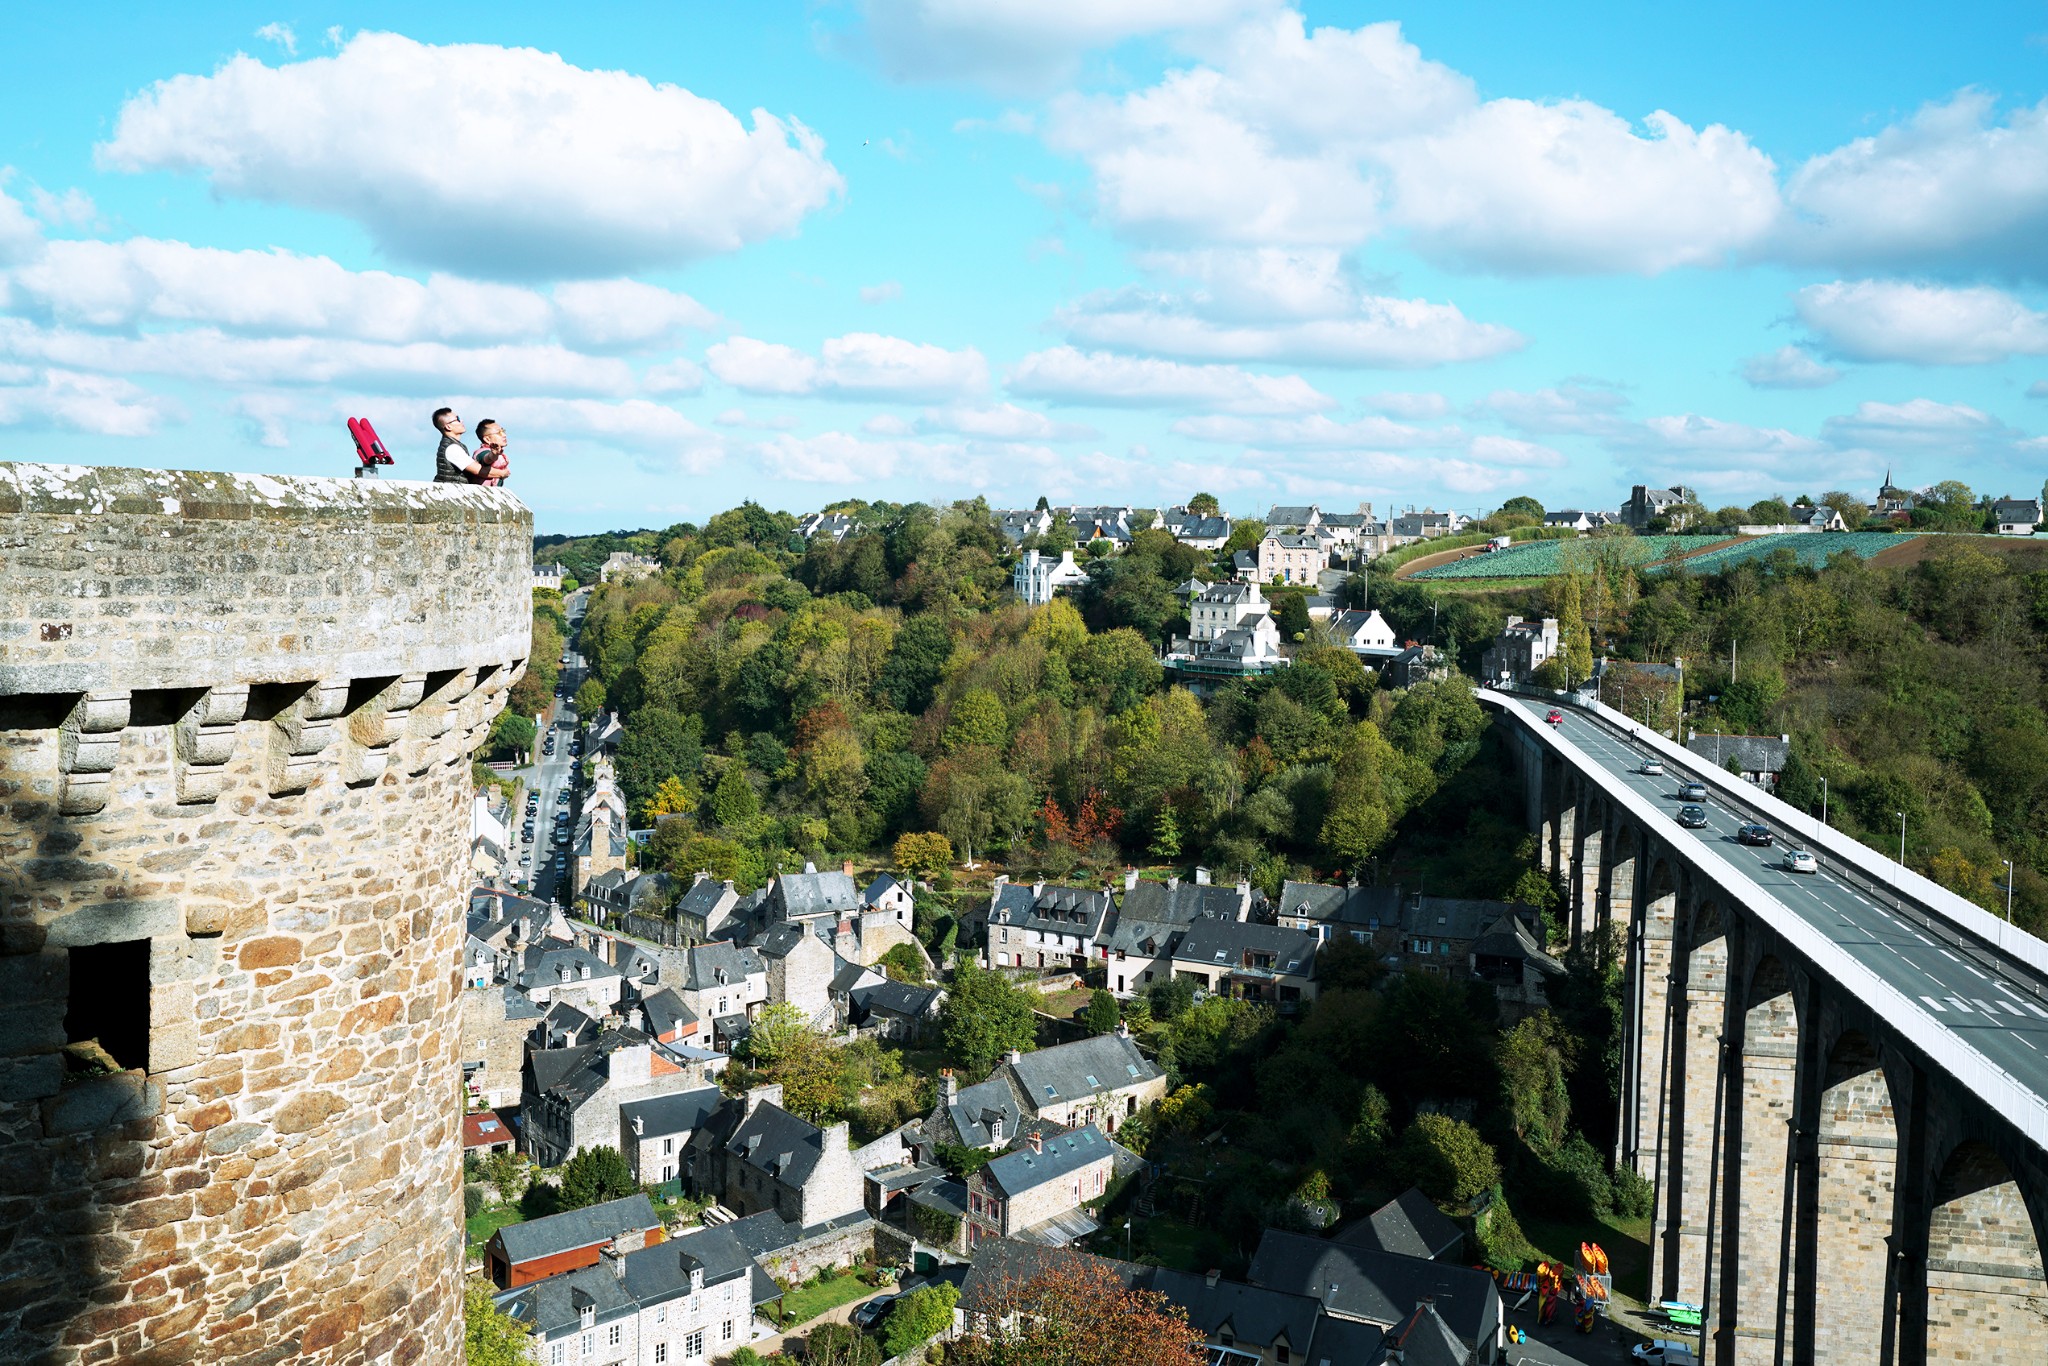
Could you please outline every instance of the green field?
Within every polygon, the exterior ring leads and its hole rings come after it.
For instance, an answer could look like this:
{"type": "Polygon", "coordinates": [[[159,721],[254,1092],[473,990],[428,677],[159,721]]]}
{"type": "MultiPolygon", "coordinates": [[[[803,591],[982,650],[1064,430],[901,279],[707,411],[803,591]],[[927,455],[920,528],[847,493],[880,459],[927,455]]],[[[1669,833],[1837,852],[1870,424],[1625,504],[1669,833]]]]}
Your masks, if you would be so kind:
{"type": "Polygon", "coordinates": [[[525,1217],[517,1203],[488,1207],[466,1221],[466,1237],[470,1255],[481,1256],[484,1247],[497,1229],[524,1221],[525,1217]]]}
{"type": "Polygon", "coordinates": [[[1911,541],[1913,536],[1882,532],[1826,532],[1753,537],[1732,545],[1693,556],[1683,561],[1683,568],[1689,573],[1713,573],[1751,560],[1767,560],[1780,552],[1788,552],[1800,567],[1819,568],[1834,554],[1847,552],[1863,560],[1911,541]]]}
{"type": "MultiPolygon", "coordinates": [[[[1579,543],[1573,541],[1551,540],[1517,544],[1496,552],[1471,556],[1416,572],[1411,578],[1420,580],[1551,578],[1566,571],[1568,547],[1579,543]]],[[[1603,546],[1623,546],[1634,564],[1647,565],[1681,555],[1692,554],[1728,538],[1720,536],[1654,535],[1614,539],[1603,546]]],[[[1592,561],[1592,546],[1584,546],[1575,553],[1589,565],[1592,561]]]]}

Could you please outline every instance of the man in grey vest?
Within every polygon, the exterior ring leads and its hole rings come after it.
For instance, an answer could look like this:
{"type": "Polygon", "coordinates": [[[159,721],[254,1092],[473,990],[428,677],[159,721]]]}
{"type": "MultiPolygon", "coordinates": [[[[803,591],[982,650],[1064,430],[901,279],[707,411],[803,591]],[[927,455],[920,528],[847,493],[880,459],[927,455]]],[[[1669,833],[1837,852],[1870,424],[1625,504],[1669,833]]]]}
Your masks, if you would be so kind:
{"type": "Polygon", "coordinates": [[[473,458],[460,438],[467,430],[451,408],[444,407],[433,412],[432,423],[442,436],[436,453],[434,482],[471,483],[473,476],[481,474],[483,466],[473,458]]]}

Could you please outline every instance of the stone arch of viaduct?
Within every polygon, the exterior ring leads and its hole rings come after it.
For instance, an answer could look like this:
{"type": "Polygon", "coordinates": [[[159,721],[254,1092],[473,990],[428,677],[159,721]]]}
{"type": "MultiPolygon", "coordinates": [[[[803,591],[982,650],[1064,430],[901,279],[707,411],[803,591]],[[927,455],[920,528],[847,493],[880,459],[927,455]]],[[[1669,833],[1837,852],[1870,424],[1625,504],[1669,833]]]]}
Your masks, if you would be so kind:
{"type": "Polygon", "coordinates": [[[1649,1295],[1704,1305],[1707,1360],[1725,1366],[1763,1362],[2036,1363],[2048,1358],[2048,1154],[1906,1040],[1882,1016],[1799,954],[1770,924],[1687,860],[1683,848],[1609,798],[1594,779],[1520,732],[1514,753],[1545,869],[1563,880],[1574,942],[1612,926],[1623,954],[1626,1025],[1616,1157],[1654,1185],[1649,1295]]]}

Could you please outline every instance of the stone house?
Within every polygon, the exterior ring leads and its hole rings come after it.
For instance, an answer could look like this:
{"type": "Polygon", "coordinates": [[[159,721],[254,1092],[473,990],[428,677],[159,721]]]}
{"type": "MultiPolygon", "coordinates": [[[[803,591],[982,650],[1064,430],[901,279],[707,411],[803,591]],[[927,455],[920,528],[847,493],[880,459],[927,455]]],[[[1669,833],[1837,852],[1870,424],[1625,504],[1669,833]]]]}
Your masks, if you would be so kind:
{"type": "Polygon", "coordinates": [[[1264,1234],[1246,1275],[1251,1284],[1316,1299],[1327,1314],[1377,1326],[1392,1336],[1413,1324],[1419,1305],[1432,1309],[1474,1361],[1490,1366],[1504,1359],[1505,1323],[1502,1303],[1494,1278],[1486,1271],[1270,1228],[1264,1234]]]}
{"type": "Polygon", "coordinates": [[[561,1047],[528,1046],[521,1096],[521,1150],[546,1168],[558,1165],[580,1149],[603,1146],[620,1148],[620,1107],[626,1103],[713,1085],[729,1060],[725,1055],[655,1042],[639,1029],[606,1027],[590,1042],[561,1047]]]}
{"type": "Polygon", "coordinates": [[[899,880],[891,874],[885,872],[880,874],[861,890],[861,900],[865,909],[863,914],[884,913],[906,928],[914,926],[914,892],[912,886],[899,880]]]}
{"type": "Polygon", "coordinates": [[[713,1047],[725,1047],[745,1033],[748,1022],[769,999],[767,968],[758,953],[719,940],[689,948],[683,978],[672,990],[699,1022],[700,1034],[713,1047]]]}
{"type": "Polygon", "coordinates": [[[1542,665],[1558,654],[1561,648],[1558,621],[1554,618],[1544,618],[1537,622],[1510,615],[1502,632],[1482,656],[1480,678],[1482,683],[1524,682],[1542,665]]]}
{"type": "Polygon", "coordinates": [[[687,943],[700,943],[718,936],[736,914],[740,898],[731,879],[715,880],[708,871],[700,870],[694,874],[692,884],[675,906],[674,918],[687,943]]]}
{"type": "Polygon", "coordinates": [[[1063,551],[1056,560],[1048,553],[1034,549],[1023,552],[1013,569],[1013,590],[1018,600],[1030,606],[1043,606],[1058,593],[1088,583],[1088,574],[1076,563],[1074,551],[1063,551]]]}
{"type": "Polygon", "coordinates": [[[671,1093],[625,1103],[620,1106],[621,1149],[636,1182],[645,1185],[672,1180],[681,1175],[689,1140],[724,1100],[723,1092],[715,1086],[671,1093]]]}
{"type": "Polygon", "coordinates": [[[1060,509],[1070,527],[1076,544],[1085,547],[1098,540],[1108,541],[1117,551],[1126,548],[1132,539],[1134,510],[1126,506],[1077,506],[1060,509]]]}
{"type": "Polygon", "coordinates": [[[1190,1326],[1202,1334],[1210,1349],[1210,1360],[1222,1366],[1296,1366],[1321,1360],[1371,1362],[1377,1355],[1318,1357],[1311,1354],[1323,1316],[1318,1300],[1226,1279],[1213,1270],[1203,1275],[1160,1267],[1150,1270],[1146,1287],[1184,1309],[1190,1326]]]}
{"type": "Polygon", "coordinates": [[[769,885],[763,905],[768,923],[784,922],[835,923],[860,912],[861,898],[848,869],[819,872],[815,865],[807,862],[802,873],[780,873],[769,885]]]}
{"type": "Polygon", "coordinates": [[[1374,943],[1383,929],[1395,928],[1400,922],[1401,888],[1357,885],[1343,886],[1290,881],[1284,883],[1275,919],[1280,927],[1312,932],[1320,944],[1342,935],[1362,944],[1374,943]]]}
{"type": "Polygon", "coordinates": [[[1312,534],[1269,533],[1258,544],[1256,582],[1312,586],[1327,563],[1327,554],[1320,540],[1312,534]]]}
{"type": "Polygon", "coordinates": [[[1684,486],[1659,488],[1637,485],[1632,488],[1629,498],[1620,508],[1620,520],[1636,532],[1644,532],[1654,519],[1672,519],[1671,530],[1682,530],[1685,520],[1683,514],[1673,513],[1682,504],[1697,504],[1698,498],[1693,490],[1684,486]]]}
{"type": "Polygon", "coordinates": [[[600,567],[600,581],[606,583],[617,581],[628,582],[657,573],[660,567],[658,560],[626,551],[615,551],[608,555],[600,567]]]}
{"type": "Polygon", "coordinates": [[[1521,918],[1540,944],[1543,928],[1540,912],[1532,906],[1479,899],[1441,898],[1412,894],[1402,899],[1398,929],[1391,956],[1400,969],[1456,978],[1464,977],[1471,972],[1473,946],[1504,914],[1521,918]]]}
{"type": "Polygon", "coordinates": [[[1268,530],[1291,530],[1305,532],[1313,531],[1321,525],[1323,514],[1318,506],[1274,505],[1269,510],[1263,522],[1268,530]]]}
{"type": "Polygon", "coordinates": [[[998,1067],[985,1081],[962,1088],[952,1068],[941,1071],[938,1096],[932,1114],[924,1121],[912,1143],[918,1160],[931,1162],[940,1143],[994,1151],[1014,1141],[1032,1114],[1008,1074],[998,1067]]]}
{"type": "Polygon", "coordinates": [[[1765,736],[1702,734],[1695,732],[1687,742],[1686,748],[1717,768],[1727,770],[1732,767],[1743,780],[1773,792],[1791,751],[1789,735],[1765,736]]]}
{"type": "Polygon", "coordinates": [[[831,947],[802,922],[772,925],[757,941],[753,948],[765,968],[768,1002],[792,1004],[811,1023],[830,1033],[838,1028],[832,987],[839,960],[831,947]]]}
{"type": "Polygon", "coordinates": [[[605,806],[595,806],[584,811],[571,844],[568,869],[569,885],[587,900],[590,881],[609,873],[625,870],[628,858],[628,843],[625,825],[605,806]]]}
{"type": "Polygon", "coordinates": [[[1015,546],[1032,537],[1042,537],[1051,531],[1053,514],[1046,509],[999,510],[994,513],[997,529],[1009,544],[1015,546]]]}
{"type": "Polygon", "coordinates": [[[590,904],[591,918],[602,923],[627,927],[626,917],[633,916],[643,921],[664,919],[673,880],[667,872],[636,872],[622,866],[597,874],[586,881],[582,892],[590,904]]]}
{"type": "Polygon", "coordinates": [[[531,1000],[543,1009],[556,1003],[570,1004],[589,1016],[600,1017],[614,1012],[622,997],[625,977],[618,969],[580,946],[547,944],[530,947],[523,956],[516,984],[531,1000]]]}
{"type": "Polygon", "coordinates": [[[1048,1136],[1035,1127],[1027,1132],[1024,1144],[990,1161],[966,1177],[969,1216],[965,1230],[968,1250],[995,1238],[1017,1238],[1063,1247],[1096,1229],[1096,1224],[1081,1213],[1083,1206],[1104,1196],[1114,1171],[1115,1146],[1092,1124],[1071,1132],[1048,1136]]]}
{"type": "Polygon", "coordinates": [[[1176,876],[1163,883],[1127,876],[1123,900],[1095,944],[1109,990],[1126,1000],[1147,990],[1154,981],[1171,980],[1171,952],[1182,930],[1200,918],[1235,921],[1249,918],[1254,895],[1248,881],[1225,887],[1208,883],[1205,871],[1198,871],[1197,881],[1184,883],[1176,876]]]}
{"type": "Polygon", "coordinates": [[[492,1281],[502,1289],[514,1288],[582,1267],[597,1266],[603,1249],[626,1242],[635,1248],[662,1241],[663,1224],[644,1192],[623,1198],[506,1226],[494,1233],[485,1248],[485,1266],[492,1281]]]}
{"type": "Polygon", "coordinates": [[[1140,1052],[1122,1024],[1114,1032],[1028,1053],[1012,1052],[991,1074],[1002,1077],[1014,1090],[1028,1116],[1076,1129],[1093,1123],[1112,1135],[1123,1121],[1166,1094],[1166,1073],[1140,1052]]]}
{"type": "Polygon", "coordinates": [[[515,986],[495,983],[463,989],[460,998],[461,1053],[465,1090],[472,1103],[484,1107],[517,1106],[521,1093],[521,1079],[527,1038],[546,1012],[515,986]]]}
{"type": "Polygon", "coordinates": [[[512,1151],[515,1142],[511,1128],[492,1108],[467,1113],[463,1116],[462,1139],[464,1156],[512,1151]]]}
{"type": "Polygon", "coordinates": [[[1006,874],[996,876],[986,917],[985,966],[1083,971],[1112,906],[1111,892],[1050,885],[1040,881],[1029,884],[1010,883],[1006,874]]]}
{"type": "Polygon", "coordinates": [[[1290,1007],[1314,1000],[1316,991],[1312,976],[1319,939],[1314,932],[1256,922],[1196,920],[1184,930],[1170,953],[1174,976],[1195,982],[1199,987],[1214,994],[1290,1007]]]}
{"type": "Polygon", "coordinates": [[[697,1229],[668,1242],[639,1248],[609,1247],[600,1252],[597,1264],[497,1295],[497,1308],[530,1328],[533,1359],[542,1366],[688,1366],[729,1356],[753,1337],[756,1309],[782,1295],[758,1261],[762,1244],[790,1241],[793,1231],[760,1228],[758,1219],[697,1229]]]}
{"type": "Polygon", "coordinates": [[[946,993],[938,987],[885,980],[881,982],[854,986],[849,993],[850,1023],[862,1033],[890,1041],[913,1043],[923,1040],[934,1026],[946,993]]]}
{"type": "Polygon", "coordinates": [[[843,1121],[822,1129],[782,1109],[779,1084],[751,1089],[744,1097],[729,1098],[703,1122],[689,1143],[685,1174],[693,1189],[744,1215],[769,1211],[804,1229],[864,1209],[864,1169],[848,1142],[849,1126],[843,1121]]]}
{"type": "Polygon", "coordinates": [[[1469,958],[1472,977],[1492,985],[1504,1027],[1548,1007],[1548,990],[1567,974],[1563,964],[1545,951],[1541,939],[1520,916],[1504,913],[1473,942],[1469,958]]]}

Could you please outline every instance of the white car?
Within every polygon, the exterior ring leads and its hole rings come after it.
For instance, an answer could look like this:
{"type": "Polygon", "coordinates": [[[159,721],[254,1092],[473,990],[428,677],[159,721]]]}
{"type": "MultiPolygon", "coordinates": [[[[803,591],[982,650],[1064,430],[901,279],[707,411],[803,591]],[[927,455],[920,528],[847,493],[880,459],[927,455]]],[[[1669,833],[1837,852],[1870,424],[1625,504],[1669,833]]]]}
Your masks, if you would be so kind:
{"type": "Polygon", "coordinates": [[[1660,761],[1653,759],[1647,759],[1638,766],[1637,773],[1643,776],[1661,777],[1665,775],[1665,768],[1660,761]]]}
{"type": "Polygon", "coordinates": [[[1649,1343],[1639,1343],[1631,1350],[1634,1360],[1666,1366],[1695,1366],[1697,1357],[1689,1344],[1671,1340],[1659,1340],[1649,1343]]]}
{"type": "Polygon", "coordinates": [[[1805,874],[1816,874],[1818,870],[1817,860],[1813,854],[1803,849],[1791,849],[1786,852],[1784,859],[1784,866],[1789,872],[1805,874]]]}

